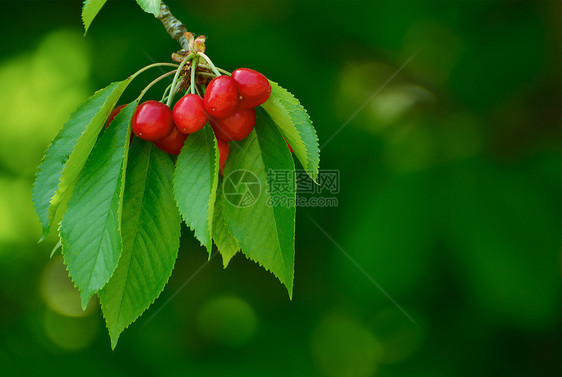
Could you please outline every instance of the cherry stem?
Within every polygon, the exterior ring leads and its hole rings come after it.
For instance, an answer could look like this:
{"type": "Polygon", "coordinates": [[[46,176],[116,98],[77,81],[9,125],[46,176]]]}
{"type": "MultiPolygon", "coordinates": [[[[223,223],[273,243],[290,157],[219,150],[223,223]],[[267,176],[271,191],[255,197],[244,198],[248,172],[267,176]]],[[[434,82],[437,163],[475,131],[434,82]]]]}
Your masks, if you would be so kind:
{"type": "Polygon", "coordinates": [[[230,72],[220,68],[217,68],[217,70],[229,76],[231,76],[231,73],[230,72]]]}
{"type": "MultiPolygon", "coordinates": [[[[231,72],[228,71],[218,67],[216,67],[216,69],[226,75],[231,76],[231,72]]],[[[197,74],[200,74],[210,76],[216,76],[216,74],[212,73],[205,72],[201,72],[197,74]]],[[[201,66],[205,68],[211,68],[208,64],[204,64],[200,63],[200,67],[201,66]]]]}
{"type": "Polygon", "coordinates": [[[190,53],[180,64],[175,74],[174,78],[172,82],[172,88],[170,94],[166,103],[168,107],[170,107],[177,90],[177,84],[178,78],[182,70],[186,63],[192,59],[194,55],[193,53],[190,53]]]}
{"type": "Polygon", "coordinates": [[[142,98],[151,87],[163,79],[167,77],[173,75],[171,74],[177,73],[177,70],[173,70],[175,71],[171,71],[164,74],[155,79],[151,82],[142,90],[140,94],[137,98],[137,102],[141,102],[140,101],[142,98]]]}
{"type": "Polygon", "coordinates": [[[168,97],[171,90],[171,88],[172,84],[171,84],[169,85],[168,85],[163,94],[163,96],[161,100],[159,101],[163,103],[166,98],[168,97]]]}
{"type": "Polygon", "coordinates": [[[167,66],[177,68],[178,66],[178,64],[162,62],[163,63],[157,63],[151,64],[142,68],[136,72],[131,76],[133,79],[140,75],[142,73],[152,68],[156,67],[167,66]]]}
{"type": "Polygon", "coordinates": [[[193,95],[195,92],[196,83],[195,80],[195,75],[198,61],[198,57],[196,55],[191,62],[191,80],[190,91],[193,95]]]}
{"type": "Polygon", "coordinates": [[[216,75],[217,76],[221,76],[221,74],[217,69],[211,60],[208,56],[201,52],[197,52],[197,54],[205,59],[205,60],[209,65],[212,70],[216,75]]]}

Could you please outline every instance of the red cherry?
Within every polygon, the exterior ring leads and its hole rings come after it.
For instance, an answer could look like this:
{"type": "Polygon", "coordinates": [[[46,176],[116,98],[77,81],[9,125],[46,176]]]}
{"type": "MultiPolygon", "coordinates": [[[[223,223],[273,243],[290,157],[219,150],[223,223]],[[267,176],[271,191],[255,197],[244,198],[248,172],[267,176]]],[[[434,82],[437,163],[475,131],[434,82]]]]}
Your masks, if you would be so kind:
{"type": "Polygon", "coordinates": [[[286,141],[288,147],[291,153],[293,153],[293,150],[290,144],[286,141]]]}
{"type": "Polygon", "coordinates": [[[159,149],[169,154],[175,155],[179,155],[180,152],[188,135],[184,134],[174,127],[171,133],[167,137],[153,142],[159,149]]]}
{"type": "Polygon", "coordinates": [[[227,142],[235,140],[241,140],[248,136],[255,126],[256,116],[254,108],[242,109],[237,110],[231,115],[225,118],[219,119],[211,119],[211,124],[217,138],[227,142]]]}
{"type": "Polygon", "coordinates": [[[126,105],[125,103],[114,108],[111,112],[106,124],[106,129],[112,121],[113,121],[116,116],[126,105]]]}
{"type": "Polygon", "coordinates": [[[153,141],[161,139],[169,135],[175,127],[172,118],[172,112],[170,108],[164,104],[154,100],[150,100],[141,104],[136,110],[132,119],[132,130],[135,135],[147,141],[153,141]]]}
{"type": "Polygon", "coordinates": [[[219,171],[223,176],[224,168],[225,164],[229,154],[229,147],[228,143],[223,141],[219,139],[217,139],[217,144],[219,152],[219,171]]]}
{"type": "MultiPolygon", "coordinates": [[[[111,113],[106,124],[106,128],[108,128],[110,124],[114,119],[127,104],[122,104],[113,109],[111,113]]],[[[130,138],[130,143],[131,145],[134,136],[133,133],[131,133],[130,138]]]]}
{"type": "Polygon", "coordinates": [[[235,81],[231,77],[225,76],[218,76],[211,81],[207,87],[204,97],[204,106],[207,112],[212,116],[216,118],[222,118],[228,116],[237,108],[239,100],[239,96],[235,81]]]}
{"type": "Polygon", "coordinates": [[[188,134],[198,131],[204,127],[207,122],[207,115],[205,111],[203,98],[195,94],[187,94],[178,101],[174,107],[172,113],[174,122],[177,128],[183,133],[188,134]]]}
{"type": "Polygon", "coordinates": [[[262,74],[254,70],[246,68],[239,68],[232,73],[232,77],[236,83],[238,91],[240,95],[240,106],[245,108],[256,107],[264,103],[269,97],[271,93],[271,86],[267,78],[262,74]]]}

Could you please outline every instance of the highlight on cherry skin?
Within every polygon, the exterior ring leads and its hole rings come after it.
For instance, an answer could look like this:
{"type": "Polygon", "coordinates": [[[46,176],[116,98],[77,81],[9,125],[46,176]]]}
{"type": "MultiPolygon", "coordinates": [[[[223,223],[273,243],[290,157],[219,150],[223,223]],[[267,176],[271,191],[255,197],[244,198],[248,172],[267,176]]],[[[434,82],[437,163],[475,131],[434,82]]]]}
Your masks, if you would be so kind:
{"type": "Polygon", "coordinates": [[[238,107],[239,99],[239,94],[234,80],[228,76],[218,76],[211,81],[207,87],[204,97],[204,106],[209,115],[215,118],[222,118],[229,115],[238,107]]]}
{"type": "Polygon", "coordinates": [[[207,114],[204,105],[204,100],[199,96],[195,94],[187,94],[181,98],[175,105],[172,112],[173,120],[179,131],[185,134],[188,134],[196,132],[203,128],[207,122],[207,114]]]}
{"type": "Polygon", "coordinates": [[[172,110],[166,105],[154,100],[150,100],[139,105],[134,114],[132,120],[132,132],[137,136],[144,140],[151,141],[155,141],[163,138],[169,135],[175,127],[172,118],[172,110]]]}
{"type": "Polygon", "coordinates": [[[247,137],[254,128],[256,120],[255,108],[239,108],[232,114],[226,118],[218,119],[211,119],[211,124],[217,138],[227,142],[233,141],[234,140],[239,141],[247,137]]]}
{"type": "Polygon", "coordinates": [[[239,106],[245,108],[252,108],[260,105],[267,101],[271,93],[271,86],[268,79],[262,74],[254,70],[247,68],[240,68],[232,72],[232,78],[235,82],[240,96],[239,99],[239,106]]]}

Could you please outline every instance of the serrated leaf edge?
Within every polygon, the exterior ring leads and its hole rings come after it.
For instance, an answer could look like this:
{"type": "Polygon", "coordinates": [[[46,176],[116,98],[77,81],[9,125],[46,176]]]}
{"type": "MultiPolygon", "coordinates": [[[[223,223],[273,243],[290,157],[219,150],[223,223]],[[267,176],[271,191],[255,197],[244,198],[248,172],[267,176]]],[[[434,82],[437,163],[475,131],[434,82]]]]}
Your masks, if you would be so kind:
{"type": "MultiPolygon", "coordinates": [[[[146,311],[152,307],[152,306],[160,296],[167,286],[175,268],[175,262],[171,272],[164,284],[162,290],[158,294],[143,311],[139,314],[137,318],[123,328],[115,338],[115,342],[114,343],[112,333],[107,323],[107,318],[106,318],[104,309],[105,305],[100,301],[98,295],[98,300],[100,304],[102,311],[102,317],[103,315],[105,325],[108,331],[110,337],[112,350],[114,350],[117,344],[121,334],[139,319],[146,311]]],[[[177,230],[181,235],[181,222],[178,222],[177,230]]],[[[178,246],[177,250],[179,253],[179,247],[180,245],[178,241],[178,246]]],[[[176,253],[176,260],[177,262],[178,253],[176,253]]]]}
{"type": "MultiPolygon", "coordinates": [[[[124,188],[125,184],[126,172],[129,148],[128,140],[130,139],[131,129],[131,119],[129,119],[129,125],[124,147],[124,154],[122,168],[119,176],[120,184],[120,192],[119,203],[117,212],[118,218],[118,227],[117,231],[119,236],[119,241],[121,245],[121,251],[123,248],[123,244],[121,232],[121,219],[120,214],[122,211],[124,188]]],[[[81,290],[77,285],[68,268],[68,264],[65,259],[64,244],[62,236],[60,234],[60,228],[62,221],[60,222],[58,231],[61,244],[61,252],[66,270],[75,288],[79,291],[81,300],[81,308],[85,311],[89,302],[93,296],[97,294],[103,287],[101,287],[87,298],[85,302],[81,290]]],[[[111,280],[116,269],[114,269],[107,280],[104,286],[111,280]]],[[[122,252],[117,260],[116,267],[117,269],[122,252]]],[[[98,145],[97,143],[93,147],[91,154],[98,145]]],[[[76,179],[81,175],[79,174],[76,179]]],[[[116,118],[120,115],[118,114],[116,118]]],[[[105,124],[104,120],[103,124],[105,124]]]]}
{"type": "MultiPolygon", "coordinates": [[[[111,347],[114,351],[121,335],[145,313],[156,301],[160,296],[165,289],[172,275],[175,268],[175,262],[173,268],[165,282],[162,289],[143,311],[141,311],[135,320],[134,320],[121,329],[114,339],[112,332],[108,325],[106,316],[104,308],[105,306],[99,298],[98,295],[98,300],[100,304],[102,310],[102,314],[106,328],[110,337],[111,347]]],[[[179,252],[180,242],[180,238],[178,238],[178,243],[176,248],[176,255],[175,260],[176,262],[179,252]]],[[[181,235],[181,221],[179,221],[176,226],[177,228],[177,233],[181,235]]],[[[179,211],[176,203],[176,209],[179,211]]],[[[172,185],[172,191],[173,189],[173,183],[172,185]]],[[[130,272],[128,270],[127,274],[130,272]]],[[[108,281],[112,279],[110,278],[108,281]]]]}
{"type": "MultiPolygon", "coordinates": [[[[76,142],[72,150],[62,168],[56,189],[53,195],[49,201],[48,213],[49,222],[46,227],[42,229],[42,236],[38,242],[42,242],[49,233],[54,219],[59,208],[52,209],[56,197],[60,204],[70,192],[66,192],[58,199],[59,195],[60,185],[64,176],[64,172],[70,159],[81,139],[85,133],[88,127],[92,123],[91,121],[85,125],[80,135],[76,140],[76,142]]],[[[79,105],[77,109],[70,114],[61,128],[53,138],[44,152],[43,157],[34,176],[34,181],[32,185],[32,198],[37,184],[37,178],[40,172],[48,151],[51,147],[53,143],[63,129],[65,124],[77,114],[79,114],[83,105],[89,100],[113,84],[119,84],[128,81],[119,95],[116,100],[117,102],[132,80],[132,77],[128,77],[127,79],[110,83],[109,85],[96,91],[79,105]]],[[[38,214],[37,204],[34,199],[32,202],[35,212],[38,214]]],[[[107,116],[100,125],[100,132],[109,116],[109,112],[107,116]]],[[[69,189],[73,186],[79,175],[68,185],[69,189]]],[[[95,148],[95,144],[90,153],[95,148]]]]}
{"type": "MultiPolygon", "coordinates": [[[[223,263],[223,269],[226,269],[231,260],[239,253],[241,252],[241,248],[238,240],[229,230],[224,217],[224,213],[223,211],[222,222],[224,227],[230,236],[231,237],[236,241],[237,250],[236,251],[232,256],[232,257],[227,260],[225,260],[223,253],[222,253],[218,244],[216,241],[216,237],[212,233],[212,240],[221,256],[223,263]]],[[[220,200],[219,196],[218,198],[217,196],[215,203],[215,207],[216,205],[216,201],[220,200]]],[[[217,183],[219,184],[221,183],[218,183],[219,180],[217,178],[217,183]]],[[[217,194],[218,192],[218,186],[217,188],[217,194]]],[[[213,214],[213,220],[214,218],[214,212],[213,214]]],[[[222,194],[222,189],[221,192],[222,194]]]]}
{"type": "MultiPolygon", "coordinates": [[[[205,243],[197,236],[195,227],[189,225],[183,213],[179,207],[176,200],[175,203],[182,220],[190,230],[194,232],[195,237],[201,246],[207,249],[208,253],[208,257],[210,260],[213,241],[212,232],[212,220],[214,212],[214,208],[216,199],[216,194],[218,186],[218,152],[217,143],[212,130],[210,130],[210,126],[208,124],[201,130],[196,132],[207,132],[206,138],[209,138],[209,131],[214,141],[214,148],[213,152],[214,156],[214,170],[211,166],[211,174],[213,177],[213,169],[215,173],[214,176],[215,178],[211,187],[211,192],[208,198],[208,217],[207,221],[208,227],[208,244],[205,243]],[[214,195],[214,200],[211,199],[214,195]]],[[[178,169],[176,168],[173,175],[173,182],[175,182],[178,169]]],[[[176,196],[176,187],[174,183],[173,187],[174,199],[176,196]]],[[[184,153],[182,148],[182,153],[184,153]]]]}
{"type": "MultiPolygon", "coordinates": [[[[132,131],[132,116],[128,122],[128,130],[126,138],[125,149],[124,158],[123,156],[122,173],[123,176],[120,190],[119,203],[117,215],[118,215],[118,230],[121,240],[121,244],[123,244],[121,235],[122,221],[122,216],[124,195],[126,176],[127,169],[128,165],[128,159],[130,148],[130,143],[132,131]]],[[[135,112],[138,105],[139,100],[135,100],[127,105],[128,106],[134,103],[134,109],[132,113],[133,117],[135,112]]],[[[112,278],[110,277],[108,281],[112,278]]]]}
{"type": "MultiPolygon", "coordinates": [[[[319,140],[317,132],[309,115],[307,109],[303,107],[299,100],[290,92],[286,89],[281,86],[276,82],[269,80],[270,84],[277,87],[280,91],[287,95],[294,100],[297,106],[305,113],[308,120],[312,126],[313,136],[314,134],[316,145],[319,147],[319,140]]],[[[317,183],[317,176],[319,167],[320,159],[320,155],[318,147],[318,152],[315,153],[310,151],[306,144],[303,141],[303,145],[306,152],[307,158],[306,163],[308,167],[309,156],[315,156],[318,162],[318,166],[310,168],[305,167],[306,172],[315,183],[317,183]]],[[[270,101],[275,102],[275,101],[279,102],[286,101],[279,97],[270,97],[266,102],[262,108],[269,114],[266,107],[267,102],[270,101]]],[[[272,119],[273,123],[275,123],[281,134],[285,136],[283,129],[272,119]]],[[[302,135],[304,134],[295,126],[295,130],[300,137],[301,141],[303,140],[302,135]]],[[[292,112],[288,110],[285,106],[282,106],[286,111],[293,120],[292,112]]]]}
{"type": "MultiPolygon", "coordinates": [[[[239,240],[235,237],[229,226],[226,222],[226,215],[225,218],[225,223],[229,232],[230,232],[237,241],[241,251],[245,255],[247,259],[251,260],[270,273],[287,289],[290,299],[292,300],[293,289],[294,285],[294,267],[290,277],[286,275],[286,269],[285,261],[282,256],[281,259],[284,267],[285,275],[288,279],[287,283],[290,283],[290,287],[283,282],[274,272],[257,261],[244,252],[244,248],[240,244],[239,240]]],[[[277,237],[275,237],[275,241],[278,245],[280,251],[281,249],[281,243],[277,232],[277,237]]],[[[251,132],[255,134],[255,139],[250,142],[257,142],[259,145],[259,138],[255,130],[251,132]]],[[[266,186],[266,192],[269,192],[269,183],[267,179],[263,182],[266,186]]],[[[273,212],[273,217],[275,224],[275,228],[278,229],[277,224],[277,220],[275,216],[275,212],[273,212]]],[[[292,242],[293,244],[293,249],[294,251],[295,239],[295,232],[293,232],[292,242]]],[[[295,225],[296,223],[296,206],[295,208],[295,225]]],[[[293,163],[293,173],[294,171],[294,161],[293,163]]],[[[261,151],[261,143],[260,145],[260,150],[261,151]]],[[[260,152],[260,156],[263,154],[260,152]]],[[[226,201],[226,197],[223,201],[226,201]]]]}
{"type": "Polygon", "coordinates": [[[136,0],[137,3],[144,12],[151,14],[153,14],[155,17],[159,15],[161,3],[161,0],[156,0],[156,2],[158,5],[154,7],[154,11],[152,11],[151,12],[150,7],[144,5],[144,3],[140,0],[136,0]]]}
{"type": "Polygon", "coordinates": [[[91,25],[91,24],[96,17],[99,12],[103,7],[107,1],[108,0],[103,0],[103,3],[100,8],[96,13],[88,25],[86,25],[86,21],[84,18],[84,12],[88,4],[89,5],[90,4],[90,0],[84,0],[82,8],[81,17],[82,22],[85,30],[83,35],[85,36],[86,35],[88,30],[91,25]]]}
{"type": "Polygon", "coordinates": [[[219,177],[219,154],[217,142],[214,133],[211,129],[206,126],[207,132],[207,137],[212,139],[212,147],[211,149],[213,154],[212,159],[213,163],[211,167],[211,176],[214,177],[211,189],[211,193],[209,197],[208,206],[208,219],[207,219],[209,231],[209,244],[207,247],[209,260],[210,261],[213,242],[213,225],[214,211],[217,198],[217,194],[219,177]]]}

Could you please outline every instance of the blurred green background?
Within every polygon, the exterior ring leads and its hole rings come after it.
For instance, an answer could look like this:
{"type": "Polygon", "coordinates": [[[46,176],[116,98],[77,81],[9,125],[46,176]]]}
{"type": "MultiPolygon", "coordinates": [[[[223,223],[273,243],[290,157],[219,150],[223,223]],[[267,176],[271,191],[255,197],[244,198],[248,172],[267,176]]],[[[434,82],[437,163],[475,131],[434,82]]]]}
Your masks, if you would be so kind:
{"type": "MultiPolygon", "coordinates": [[[[208,35],[207,51],[217,65],[230,71],[238,67],[256,68],[294,93],[309,111],[323,145],[377,90],[378,94],[322,149],[321,167],[342,172],[338,208],[299,208],[297,215],[295,291],[293,302],[273,276],[238,254],[224,271],[219,257],[213,259],[167,305],[163,304],[206,262],[207,255],[185,228],[175,271],[160,299],[124,333],[113,353],[98,306],[84,313],[59,257],[48,258],[56,238],[37,245],[41,230],[31,204],[31,184],[45,148],[74,108],[94,91],[155,61],[166,61],[179,46],[167,36],[160,23],[130,0],[109,1],[84,38],[78,1],[3,1],[0,16],[0,341],[0,365],[3,375],[113,376],[136,375],[348,377],[377,376],[552,376],[561,373],[561,232],[562,220],[561,107],[561,3],[544,1],[169,1],[172,11],[195,33],[208,35]],[[369,279],[374,279],[418,324],[412,323],[369,279]],[[364,275],[313,222],[317,222],[369,276],[364,275]],[[380,88],[414,53],[418,54],[379,92],[380,88]]],[[[151,80],[157,69],[135,81],[125,95],[130,100],[151,80]]],[[[159,100],[161,87],[149,92],[159,100]]]]}

